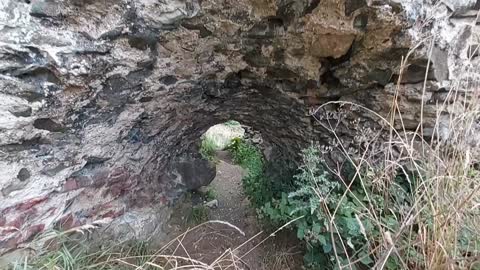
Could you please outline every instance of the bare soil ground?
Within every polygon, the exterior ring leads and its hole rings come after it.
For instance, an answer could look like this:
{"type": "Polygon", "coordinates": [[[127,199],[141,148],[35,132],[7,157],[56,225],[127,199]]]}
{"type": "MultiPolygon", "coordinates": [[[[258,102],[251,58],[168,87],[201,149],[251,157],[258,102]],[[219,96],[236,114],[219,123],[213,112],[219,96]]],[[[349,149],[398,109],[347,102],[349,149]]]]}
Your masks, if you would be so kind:
{"type": "Polygon", "coordinates": [[[212,189],[219,206],[212,208],[203,206],[204,202],[201,194],[194,194],[186,198],[177,205],[168,224],[170,233],[173,238],[192,228],[196,225],[192,220],[200,224],[198,214],[205,213],[205,220],[216,220],[229,223],[207,223],[177,238],[171,246],[172,253],[179,256],[185,256],[209,264],[216,262],[217,268],[231,270],[235,269],[266,270],[290,270],[301,269],[302,261],[302,250],[294,234],[288,231],[282,231],[273,237],[268,237],[271,232],[263,232],[262,228],[257,220],[255,210],[251,208],[248,200],[243,192],[241,180],[245,172],[241,167],[233,164],[228,152],[221,151],[217,153],[218,160],[216,177],[207,189],[212,189]],[[194,206],[203,211],[196,211],[197,217],[191,217],[194,206]]]}

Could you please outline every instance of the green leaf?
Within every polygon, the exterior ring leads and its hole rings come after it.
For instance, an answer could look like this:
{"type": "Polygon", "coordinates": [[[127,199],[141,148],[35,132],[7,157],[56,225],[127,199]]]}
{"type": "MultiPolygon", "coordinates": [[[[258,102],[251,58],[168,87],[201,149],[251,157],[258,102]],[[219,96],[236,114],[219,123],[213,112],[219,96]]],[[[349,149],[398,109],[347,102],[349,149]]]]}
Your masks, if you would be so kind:
{"type": "Polygon", "coordinates": [[[348,233],[351,235],[355,236],[360,234],[360,228],[358,222],[355,218],[344,218],[344,221],[348,229],[348,233]]]}
{"type": "Polygon", "coordinates": [[[374,264],[374,262],[370,256],[370,255],[365,252],[362,252],[357,255],[361,258],[360,261],[363,264],[367,266],[370,266],[373,262],[374,264]]]}
{"type": "Polygon", "coordinates": [[[347,240],[347,244],[350,248],[355,249],[355,248],[351,240],[351,238],[348,238],[347,240]]]}
{"type": "Polygon", "coordinates": [[[330,243],[327,243],[322,246],[324,253],[329,253],[331,252],[333,247],[332,246],[330,243]]]}
{"type": "Polygon", "coordinates": [[[314,223],[312,227],[312,231],[317,234],[319,234],[321,232],[322,226],[320,224],[316,223],[314,223]]]}
{"type": "Polygon", "coordinates": [[[318,239],[320,243],[322,246],[327,244],[327,240],[326,238],[323,234],[319,234],[321,235],[318,235],[318,239]]]}
{"type": "Polygon", "coordinates": [[[298,227],[297,232],[297,238],[301,240],[303,240],[305,236],[305,229],[302,225],[301,227],[298,227]]]}
{"type": "Polygon", "coordinates": [[[401,269],[400,265],[398,261],[397,257],[394,257],[390,256],[387,260],[385,265],[387,270],[394,270],[401,269]]]}

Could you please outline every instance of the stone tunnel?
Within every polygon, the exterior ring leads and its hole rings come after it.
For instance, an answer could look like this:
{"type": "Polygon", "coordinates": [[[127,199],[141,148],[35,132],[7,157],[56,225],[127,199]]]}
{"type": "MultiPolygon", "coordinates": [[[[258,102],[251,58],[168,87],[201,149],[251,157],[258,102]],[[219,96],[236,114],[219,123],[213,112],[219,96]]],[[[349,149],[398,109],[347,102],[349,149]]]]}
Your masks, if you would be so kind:
{"type": "MultiPolygon", "coordinates": [[[[400,72],[401,59],[431,31],[440,29],[433,46],[420,45],[402,75],[399,105],[404,111],[405,126],[413,130],[419,126],[420,103],[424,101],[424,125],[427,129],[433,125],[435,103],[459,73],[458,62],[479,56],[468,52],[479,43],[478,26],[466,23],[464,19],[480,7],[475,1],[444,1],[444,16],[425,27],[418,23],[434,7],[429,1],[302,0],[170,0],[162,1],[140,0],[3,0],[0,7],[0,228],[0,254],[20,247],[44,230],[52,228],[67,228],[107,219],[110,223],[104,235],[121,235],[124,239],[144,237],[159,229],[167,217],[168,207],[182,190],[183,180],[170,175],[176,161],[186,156],[194,162],[200,136],[212,125],[234,119],[261,132],[267,146],[284,157],[294,159],[301,148],[313,141],[328,141],[328,135],[310,114],[311,109],[330,101],[347,101],[361,104],[383,115],[388,114],[400,72]],[[421,92],[426,77],[427,92],[421,92]]],[[[352,111],[350,117],[368,125],[376,125],[375,120],[364,114],[352,111]]],[[[353,135],[345,125],[339,132],[344,136],[353,135]]]]}

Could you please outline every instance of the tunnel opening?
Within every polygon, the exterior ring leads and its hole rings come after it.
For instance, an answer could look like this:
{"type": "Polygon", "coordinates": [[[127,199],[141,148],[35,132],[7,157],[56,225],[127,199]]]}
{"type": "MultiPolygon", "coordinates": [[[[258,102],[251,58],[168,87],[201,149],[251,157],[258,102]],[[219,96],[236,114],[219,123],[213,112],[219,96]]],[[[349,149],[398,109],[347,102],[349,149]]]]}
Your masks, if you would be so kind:
{"type": "MultiPolygon", "coordinates": [[[[285,172],[284,164],[280,164],[277,160],[267,160],[268,156],[272,157],[272,148],[263,138],[263,133],[252,127],[235,120],[229,120],[211,126],[199,137],[197,143],[198,154],[203,161],[208,161],[215,173],[212,178],[202,179],[202,185],[186,192],[175,203],[168,226],[177,229],[182,232],[196,226],[218,220],[224,223],[234,225],[242,234],[212,224],[208,225],[209,229],[187,236],[182,242],[189,254],[195,256],[202,254],[206,261],[214,260],[219,248],[225,246],[244,246],[248,248],[255,246],[264,239],[260,237],[245,241],[245,235],[256,235],[269,226],[260,217],[258,205],[274,198],[281,198],[280,188],[285,184],[279,182],[284,180],[267,174],[269,168],[275,168],[278,176],[280,171],[285,172]],[[208,254],[203,254],[204,250],[209,250],[208,254]]],[[[279,250],[272,252],[271,259],[260,259],[270,252],[267,245],[257,246],[243,261],[253,269],[267,269],[265,264],[273,263],[277,254],[286,250],[293,251],[295,255],[291,256],[288,262],[276,263],[280,269],[287,269],[292,266],[301,267],[303,260],[304,246],[297,238],[294,232],[289,230],[278,232],[278,236],[268,242],[279,250]]],[[[291,181],[291,175],[283,174],[284,178],[291,181]]]]}
{"type": "MultiPolygon", "coordinates": [[[[271,155],[272,147],[268,143],[264,143],[261,132],[250,126],[244,125],[238,121],[234,120],[229,120],[211,126],[203,133],[199,136],[193,148],[192,153],[186,155],[194,158],[185,160],[185,163],[175,168],[176,173],[180,175],[183,185],[187,191],[193,192],[195,196],[203,190],[208,189],[214,179],[217,179],[222,172],[218,167],[225,163],[229,166],[237,166],[246,172],[252,170],[252,166],[257,166],[263,174],[267,158],[271,155]],[[259,164],[248,164],[255,161],[259,164]]],[[[236,181],[233,185],[242,188],[242,178],[246,173],[241,173],[238,175],[231,175],[236,181]]]]}
{"type": "MultiPolygon", "coordinates": [[[[228,151],[229,147],[235,139],[240,140],[245,138],[246,134],[246,130],[245,126],[242,126],[241,123],[235,120],[228,120],[226,122],[214,125],[209,128],[200,138],[201,141],[199,146],[202,157],[209,160],[215,161],[217,155],[219,151],[228,151]]],[[[257,137],[261,140],[260,136],[257,137]]]]}
{"type": "Polygon", "coordinates": [[[203,190],[208,189],[206,193],[216,186],[220,186],[220,193],[224,193],[231,188],[226,188],[218,181],[224,181],[232,186],[232,190],[241,189],[240,196],[247,201],[250,207],[259,209],[272,200],[281,199],[282,193],[288,192],[293,189],[294,176],[298,167],[297,156],[281,155],[282,148],[276,148],[263,139],[263,134],[259,131],[250,126],[245,125],[235,120],[229,120],[222,123],[211,126],[206,132],[201,135],[199,145],[199,153],[202,158],[212,164],[216,171],[214,178],[203,180],[204,186],[193,191],[203,190]],[[229,175],[228,180],[222,180],[225,173],[229,175]],[[241,170],[232,169],[233,165],[241,170]],[[229,172],[236,171],[236,175],[229,172]]]}

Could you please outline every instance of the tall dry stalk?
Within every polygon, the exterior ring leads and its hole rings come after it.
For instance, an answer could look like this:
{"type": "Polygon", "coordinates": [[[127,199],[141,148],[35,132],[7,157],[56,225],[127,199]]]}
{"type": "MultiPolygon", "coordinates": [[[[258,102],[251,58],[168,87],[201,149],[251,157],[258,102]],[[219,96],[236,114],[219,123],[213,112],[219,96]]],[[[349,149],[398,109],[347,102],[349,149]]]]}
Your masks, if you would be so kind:
{"type": "MultiPolygon", "coordinates": [[[[335,148],[342,154],[345,161],[355,166],[355,178],[367,195],[374,192],[383,194],[387,202],[385,211],[393,211],[395,202],[391,187],[397,184],[395,179],[399,173],[406,176],[410,187],[411,202],[408,208],[401,212],[393,213],[401,225],[394,229],[384,222],[378,212],[374,201],[367,197],[367,202],[361,201],[368,215],[361,217],[368,219],[377,226],[381,236],[365,236],[369,244],[370,256],[375,257],[375,269],[385,269],[389,258],[396,257],[397,266],[403,269],[480,269],[480,173],[479,169],[480,145],[479,124],[480,118],[479,81],[471,79],[478,77],[478,71],[466,63],[461,78],[454,82],[447,96],[443,102],[436,105],[436,116],[432,134],[426,137],[424,131],[424,104],[421,105],[421,118],[417,130],[409,130],[404,126],[399,101],[404,86],[400,83],[404,68],[408,66],[409,53],[402,61],[399,82],[396,86],[389,115],[383,116],[361,105],[348,102],[330,102],[319,107],[313,114],[314,117],[325,107],[333,105],[358,110],[378,120],[383,129],[372,133],[358,145],[347,144],[336,132],[341,119],[328,120],[317,118],[320,124],[333,134],[335,148]],[[381,134],[389,134],[383,141],[381,134]],[[351,147],[357,147],[356,151],[351,151],[351,147]]],[[[350,196],[355,197],[351,190],[353,183],[343,177],[339,168],[329,168],[347,187],[343,197],[350,196]]],[[[351,269],[359,260],[350,259],[347,265],[338,263],[339,269],[351,269]]],[[[349,253],[342,242],[340,246],[335,247],[337,255],[349,253]]],[[[336,226],[335,213],[329,213],[332,226],[336,226]]],[[[425,81],[422,95],[425,96],[425,81]]],[[[422,103],[427,101],[422,98],[422,103]]]]}

